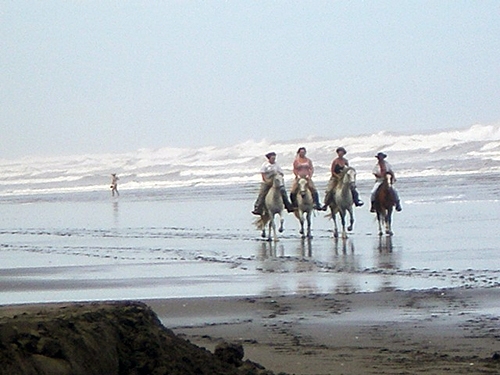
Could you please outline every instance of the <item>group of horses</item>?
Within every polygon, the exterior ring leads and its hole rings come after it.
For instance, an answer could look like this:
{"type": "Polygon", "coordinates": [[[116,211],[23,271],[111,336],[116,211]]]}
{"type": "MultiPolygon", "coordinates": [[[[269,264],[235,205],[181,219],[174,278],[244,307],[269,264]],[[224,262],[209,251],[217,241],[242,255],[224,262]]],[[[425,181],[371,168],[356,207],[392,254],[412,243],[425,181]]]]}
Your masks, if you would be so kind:
{"type": "MultiPolygon", "coordinates": [[[[350,186],[356,183],[356,171],[351,167],[345,167],[342,172],[332,194],[331,204],[329,204],[330,214],[334,224],[333,234],[335,238],[339,238],[339,229],[337,223],[337,216],[339,216],[342,229],[341,234],[342,238],[347,238],[347,231],[352,231],[354,223],[353,206],[353,199],[350,186]],[[349,216],[349,223],[346,228],[347,216],[349,216]]],[[[277,232],[283,232],[284,220],[283,216],[284,206],[280,190],[283,185],[283,176],[278,174],[274,176],[273,185],[265,197],[265,207],[263,213],[255,222],[258,229],[262,230],[262,237],[270,241],[274,238],[274,242],[278,240],[277,232]]],[[[380,186],[375,195],[374,205],[379,227],[379,235],[384,235],[384,228],[387,235],[393,235],[391,227],[392,214],[395,203],[390,180],[386,179],[380,186]]],[[[300,233],[303,238],[312,238],[311,231],[311,218],[313,210],[313,197],[308,185],[308,180],[301,177],[298,181],[297,208],[293,212],[300,223],[300,233]]]]}

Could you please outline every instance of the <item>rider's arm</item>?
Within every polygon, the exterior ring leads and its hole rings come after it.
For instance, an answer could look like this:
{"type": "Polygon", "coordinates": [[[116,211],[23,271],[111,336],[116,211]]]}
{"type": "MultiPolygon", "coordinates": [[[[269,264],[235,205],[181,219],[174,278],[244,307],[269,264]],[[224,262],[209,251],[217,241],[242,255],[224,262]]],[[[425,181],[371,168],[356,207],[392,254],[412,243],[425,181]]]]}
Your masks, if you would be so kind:
{"type": "Polygon", "coordinates": [[[332,162],[331,167],[331,173],[332,175],[336,175],[335,170],[336,163],[336,159],[335,158],[332,162]]]}
{"type": "Polygon", "coordinates": [[[298,160],[296,160],[298,159],[294,160],[293,165],[293,172],[296,178],[298,177],[298,173],[297,168],[298,164],[298,160]]]}
{"type": "Polygon", "coordinates": [[[308,159],[309,166],[310,172],[309,178],[312,178],[314,171],[314,169],[313,164],[311,159],[308,159]]]}

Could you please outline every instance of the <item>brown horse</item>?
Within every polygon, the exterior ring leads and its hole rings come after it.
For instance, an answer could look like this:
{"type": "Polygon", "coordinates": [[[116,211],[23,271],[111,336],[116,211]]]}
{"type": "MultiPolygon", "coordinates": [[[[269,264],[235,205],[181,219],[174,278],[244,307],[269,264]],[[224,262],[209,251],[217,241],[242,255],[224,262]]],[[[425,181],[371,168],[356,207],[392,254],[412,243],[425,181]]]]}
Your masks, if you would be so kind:
{"type": "Polygon", "coordinates": [[[379,230],[379,235],[382,236],[383,234],[383,228],[385,225],[385,233],[390,236],[393,235],[391,226],[392,222],[392,215],[393,209],[396,203],[391,181],[390,176],[387,176],[382,183],[378,188],[375,194],[375,198],[373,203],[376,213],[378,222],[379,230]]]}

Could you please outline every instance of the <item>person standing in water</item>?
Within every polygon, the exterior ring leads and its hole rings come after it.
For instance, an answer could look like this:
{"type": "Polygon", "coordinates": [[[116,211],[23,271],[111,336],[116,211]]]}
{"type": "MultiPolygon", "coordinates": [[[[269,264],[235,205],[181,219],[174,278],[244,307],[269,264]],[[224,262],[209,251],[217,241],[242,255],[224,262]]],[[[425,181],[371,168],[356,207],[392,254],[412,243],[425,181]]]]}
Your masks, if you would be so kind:
{"type": "Polygon", "coordinates": [[[110,185],[112,196],[114,197],[116,192],[117,197],[118,195],[119,197],[119,193],[117,187],[119,178],[116,175],[116,173],[112,173],[111,176],[112,176],[111,187],[110,185]]]}

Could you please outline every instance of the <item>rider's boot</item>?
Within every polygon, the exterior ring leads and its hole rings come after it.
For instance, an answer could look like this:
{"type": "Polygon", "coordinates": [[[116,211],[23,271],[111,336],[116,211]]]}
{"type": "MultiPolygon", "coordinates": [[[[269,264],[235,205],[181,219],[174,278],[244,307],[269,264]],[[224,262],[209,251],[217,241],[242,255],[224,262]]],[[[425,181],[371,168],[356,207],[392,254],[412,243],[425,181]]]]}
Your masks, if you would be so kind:
{"type": "Polygon", "coordinates": [[[252,214],[256,215],[260,215],[259,216],[263,214],[263,210],[264,196],[263,198],[260,194],[254,205],[254,210],[253,208],[252,214]]]}
{"type": "Polygon", "coordinates": [[[333,195],[332,191],[328,191],[325,195],[325,197],[324,204],[322,208],[323,211],[326,211],[332,201],[332,195],[333,195]]]}
{"type": "Polygon", "coordinates": [[[294,207],[290,201],[289,201],[286,190],[284,187],[281,187],[280,190],[281,196],[286,209],[289,213],[292,212],[294,212],[294,207]]]}
{"type": "Polygon", "coordinates": [[[371,213],[375,213],[376,212],[375,207],[375,205],[373,201],[371,203],[370,211],[371,213]]]}
{"type": "Polygon", "coordinates": [[[297,200],[296,197],[296,193],[292,192],[290,194],[290,199],[292,207],[293,208],[297,208],[298,206],[297,200]]]}
{"type": "Polygon", "coordinates": [[[356,187],[353,183],[350,187],[350,188],[355,206],[360,207],[364,205],[364,202],[359,199],[359,194],[356,189],[356,187]]]}
{"type": "Polygon", "coordinates": [[[397,200],[395,204],[396,208],[396,211],[400,212],[401,210],[402,212],[402,208],[399,200],[397,200]]]}
{"type": "Polygon", "coordinates": [[[326,208],[324,209],[319,201],[319,195],[317,191],[316,191],[312,193],[313,197],[313,204],[314,202],[313,208],[320,211],[326,210],[326,208]]]}
{"type": "Polygon", "coordinates": [[[402,210],[399,197],[395,189],[392,190],[394,201],[395,201],[396,211],[401,212],[399,211],[403,211],[402,210]]]}

